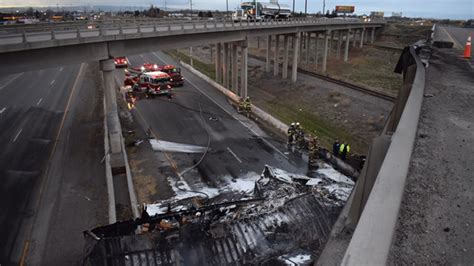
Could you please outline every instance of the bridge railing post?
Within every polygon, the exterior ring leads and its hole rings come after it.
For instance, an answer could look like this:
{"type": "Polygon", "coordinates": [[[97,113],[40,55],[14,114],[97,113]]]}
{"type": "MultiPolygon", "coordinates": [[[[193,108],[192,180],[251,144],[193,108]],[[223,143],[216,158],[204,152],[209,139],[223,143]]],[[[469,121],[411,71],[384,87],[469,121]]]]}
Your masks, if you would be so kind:
{"type": "Polygon", "coordinates": [[[56,38],[54,28],[51,28],[51,38],[52,40],[56,40],[56,38]]]}
{"type": "Polygon", "coordinates": [[[80,32],[80,28],[78,25],[76,28],[76,37],[79,38],[81,37],[80,32]]]}
{"type": "Polygon", "coordinates": [[[22,33],[22,42],[25,43],[27,42],[26,32],[24,30],[22,33]]]}

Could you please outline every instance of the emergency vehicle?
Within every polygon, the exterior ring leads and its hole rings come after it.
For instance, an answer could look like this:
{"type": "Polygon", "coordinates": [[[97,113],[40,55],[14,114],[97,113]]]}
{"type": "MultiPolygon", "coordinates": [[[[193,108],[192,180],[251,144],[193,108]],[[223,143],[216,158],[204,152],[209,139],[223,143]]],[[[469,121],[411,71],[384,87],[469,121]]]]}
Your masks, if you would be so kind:
{"type": "Polygon", "coordinates": [[[171,84],[173,87],[182,86],[184,85],[184,80],[181,74],[181,69],[176,67],[173,65],[159,65],[151,63],[145,63],[139,68],[132,68],[131,71],[136,73],[141,72],[147,72],[160,71],[166,73],[170,76],[170,80],[171,84]]]}
{"type": "MultiPolygon", "coordinates": [[[[172,92],[172,88],[169,75],[163,72],[159,71],[155,71],[151,72],[145,72],[140,74],[131,80],[136,80],[132,86],[133,90],[143,91],[147,96],[161,95],[165,94],[168,95],[172,92]]],[[[127,79],[130,80],[128,77],[126,80],[127,83],[127,79]]],[[[133,82],[128,81],[131,83],[133,82]]]]}

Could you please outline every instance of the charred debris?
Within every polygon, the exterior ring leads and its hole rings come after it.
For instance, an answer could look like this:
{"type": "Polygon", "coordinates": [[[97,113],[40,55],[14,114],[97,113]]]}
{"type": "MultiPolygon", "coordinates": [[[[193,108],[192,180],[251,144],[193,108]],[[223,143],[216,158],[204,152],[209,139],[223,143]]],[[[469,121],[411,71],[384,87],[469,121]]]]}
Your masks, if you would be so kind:
{"type": "Polygon", "coordinates": [[[162,202],[163,212],[150,216],[144,207],[141,218],[116,223],[85,231],[84,235],[86,240],[84,263],[88,265],[243,265],[253,264],[274,265],[303,265],[312,263],[317,258],[329,236],[331,228],[354,186],[354,181],[337,172],[322,162],[317,171],[310,172],[308,176],[289,173],[276,167],[266,166],[251,193],[223,193],[213,198],[195,197],[173,201],[162,202]]]}

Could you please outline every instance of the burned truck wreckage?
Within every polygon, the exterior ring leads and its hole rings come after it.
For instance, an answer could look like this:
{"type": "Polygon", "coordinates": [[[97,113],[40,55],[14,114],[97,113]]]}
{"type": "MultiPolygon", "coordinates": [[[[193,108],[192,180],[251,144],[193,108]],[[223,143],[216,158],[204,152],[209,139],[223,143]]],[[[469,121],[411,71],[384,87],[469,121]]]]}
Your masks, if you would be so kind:
{"type": "Polygon", "coordinates": [[[321,161],[318,169],[305,175],[293,174],[267,165],[260,176],[254,183],[252,192],[226,192],[210,198],[200,196],[162,202],[153,208],[160,210],[150,215],[144,207],[141,218],[117,223],[85,231],[85,265],[247,265],[252,264],[275,265],[303,265],[311,263],[317,258],[329,236],[333,224],[351,192],[355,182],[321,161]]]}

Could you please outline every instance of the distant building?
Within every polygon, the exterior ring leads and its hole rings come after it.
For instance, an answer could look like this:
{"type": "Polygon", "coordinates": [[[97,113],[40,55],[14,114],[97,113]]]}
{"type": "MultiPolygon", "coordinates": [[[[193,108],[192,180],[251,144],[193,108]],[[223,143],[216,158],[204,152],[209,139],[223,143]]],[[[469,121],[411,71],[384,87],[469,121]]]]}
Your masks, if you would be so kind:
{"type": "Polygon", "coordinates": [[[392,12],[392,17],[395,18],[401,18],[402,16],[402,12],[392,12]]]}
{"type": "Polygon", "coordinates": [[[375,18],[383,18],[384,16],[384,12],[378,11],[373,11],[370,13],[370,17],[375,18]]]}

